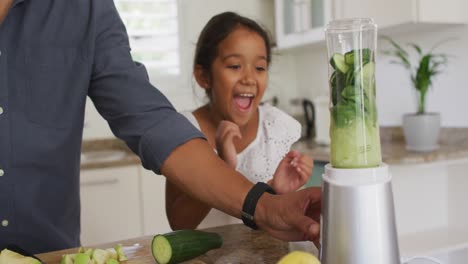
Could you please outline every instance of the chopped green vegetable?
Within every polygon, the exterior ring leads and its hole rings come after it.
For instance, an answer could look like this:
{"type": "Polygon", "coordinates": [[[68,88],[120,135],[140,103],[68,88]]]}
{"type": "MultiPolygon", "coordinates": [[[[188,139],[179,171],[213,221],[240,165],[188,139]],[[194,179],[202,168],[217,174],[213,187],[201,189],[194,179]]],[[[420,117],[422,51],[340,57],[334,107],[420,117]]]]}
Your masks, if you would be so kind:
{"type": "Polygon", "coordinates": [[[344,57],[342,54],[337,53],[333,55],[330,62],[332,66],[334,69],[339,71],[342,73],[347,73],[350,68],[345,62],[345,58],[344,57]]]}
{"type": "Polygon", "coordinates": [[[115,250],[117,254],[117,259],[120,261],[124,261],[128,260],[128,259],[124,253],[123,252],[120,244],[118,244],[115,248],[115,250]]]}
{"type": "Polygon", "coordinates": [[[63,255],[61,260],[61,264],[74,264],[75,254],[67,254],[63,255]]]}
{"type": "Polygon", "coordinates": [[[75,259],[74,264],[89,264],[90,260],[90,256],[85,253],[77,253],[75,259]]]}
{"type": "Polygon", "coordinates": [[[119,261],[124,261],[128,260],[128,259],[123,252],[120,244],[113,249],[105,249],[107,250],[96,248],[97,249],[92,248],[88,248],[80,247],[77,254],[66,254],[62,256],[61,264],[117,264],[121,262],[119,261]],[[85,261],[88,260],[88,262],[85,261]]]}
{"type": "Polygon", "coordinates": [[[36,259],[31,257],[27,257],[13,251],[7,249],[3,249],[0,253],[0,264],[41,264],[39,260],[36,259]]]}
{"type": "Polygon", "coordinates": [[[358,50],[354,50],[347,52],[344,56],[346,65],[347,64],[355,67],[362,63],[362,64],[366,64],[372,60],[371,56],[372,54],[371,50],[367,48],[363,48],[365,49],[358,50]],[[361,61],[360,57],[361,58],[363,59],[361,61]]]}
{"type": "Polygon", "coordinates": [[[330,110],[332,119],[330,127],[332,167],[346,168],[374,167],[380,165],[381,161],[379,127],[377,123],[376,93],[375,76],[375,66],[373,52],[369,49],[362,49],[360,50],[352,50],[344,54],[334,53],[331,59],[330,63],[334,70],[331,75],[329,80],[330,86],[331,100],[333,105],[330,110]]]}

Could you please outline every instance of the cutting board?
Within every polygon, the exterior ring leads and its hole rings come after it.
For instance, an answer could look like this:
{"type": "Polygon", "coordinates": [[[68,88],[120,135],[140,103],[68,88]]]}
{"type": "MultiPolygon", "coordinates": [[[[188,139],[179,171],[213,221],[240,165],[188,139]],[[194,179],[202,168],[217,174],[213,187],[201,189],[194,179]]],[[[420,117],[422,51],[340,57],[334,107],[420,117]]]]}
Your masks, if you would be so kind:
{"type": "MultiPolygon", "coordinates": [[[[262,231],[254,231],[240,224],[236,224],[206,229],[204,231],[215,232],[221,235],[223,239],[223,246],[218,249],[212,250],[197,258],[186,262],[192,264],[203,264],[246,263],[267,264],[276,263],[281,257],[289,252],[288,247],[288,243],[274,238],[262,231]]],[[[124,251],[129,259],[125,264],[152,264],[156,263],[150,251],[150,247],[153,236],[147,236],[138,238],[93,246],[92,247],[105,249],[114,247],[117,244],[122,244],[124,251]]],[[[52,252],[36,255],[46,264],[60,264],[61,258],[63,254],[75,253],[79,250],[75,248],[66,250],[52,252]]]]}

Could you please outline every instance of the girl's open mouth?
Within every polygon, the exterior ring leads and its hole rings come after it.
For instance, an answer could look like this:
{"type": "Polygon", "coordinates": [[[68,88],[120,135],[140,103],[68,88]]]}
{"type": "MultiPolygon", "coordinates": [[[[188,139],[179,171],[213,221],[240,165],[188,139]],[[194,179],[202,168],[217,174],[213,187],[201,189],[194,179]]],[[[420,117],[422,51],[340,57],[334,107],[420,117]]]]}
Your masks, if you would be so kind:
{"type": "Polygon", "coordinates": [[[234,96],[234,101],[236,105],[240,110],[245,111],[249,110],[250,106],[251,107],[254,96],[253,94],[247,93],[242,93],[234,96]]]}

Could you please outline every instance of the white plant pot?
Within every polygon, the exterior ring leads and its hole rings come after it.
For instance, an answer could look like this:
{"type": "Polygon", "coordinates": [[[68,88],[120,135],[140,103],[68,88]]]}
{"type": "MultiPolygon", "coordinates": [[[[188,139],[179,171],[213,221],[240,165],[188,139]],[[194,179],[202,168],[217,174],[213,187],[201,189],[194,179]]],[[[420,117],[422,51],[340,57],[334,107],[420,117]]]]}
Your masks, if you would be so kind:
{"type": "Polygon", "coordinates": [[[438,139],[439,141],[440,125],[440,113],[426,113],[424,114],[405,114],[403,117],[403,129],[405,137],[406,143],[406,148],[409,150],[421,152],[426,152],[435,150],[439,148],[438,139]]]}

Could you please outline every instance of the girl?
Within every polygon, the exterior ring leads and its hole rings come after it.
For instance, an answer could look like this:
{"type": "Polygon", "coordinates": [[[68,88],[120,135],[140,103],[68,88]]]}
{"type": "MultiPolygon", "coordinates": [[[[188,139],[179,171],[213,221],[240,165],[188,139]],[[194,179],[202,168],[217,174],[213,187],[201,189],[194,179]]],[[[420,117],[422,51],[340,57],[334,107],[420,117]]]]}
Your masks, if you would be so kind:
{"type": "MultiPolygon", "coordinates": [[[[184,113],[189,120],[205,134],[209,143],[226,163],[240,172],[253,182],[264,181],[269,183],[278,194],[294,191],[306,183],[312,171],[313,160],[295,151],[289,151],[291,145],[300,138],[301,131],[300,124],[294,119],[275,107],[260,104],[267,82],[267,70],[271,60],[271,49],[269,37],[265,30],[254,21],[231,12],[225,12],[213,17],[202,30],[197,43],[194,62],[194,76],[197,82],[206,92],[210,102],[191,113],[184,113]]],[[[241,221],[209,207],[187,195],[172,183],[166,182],[166,209],[170,225],[174,229],[192,229],[240,222],[241,221]]]]}

